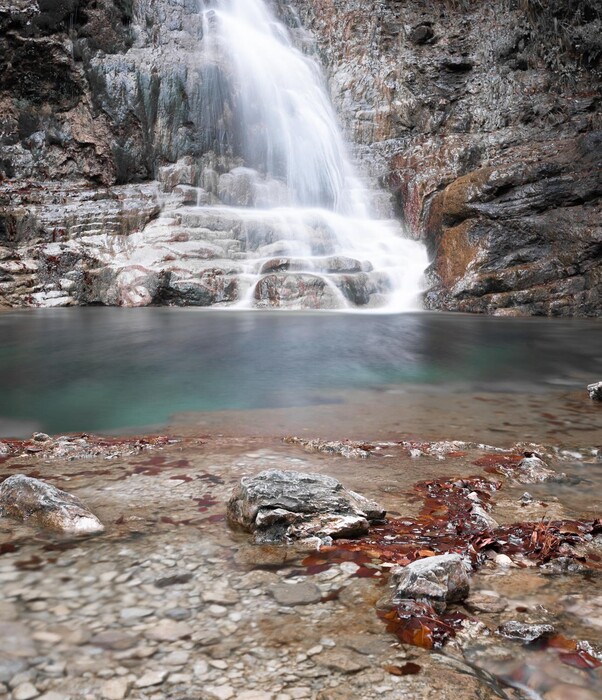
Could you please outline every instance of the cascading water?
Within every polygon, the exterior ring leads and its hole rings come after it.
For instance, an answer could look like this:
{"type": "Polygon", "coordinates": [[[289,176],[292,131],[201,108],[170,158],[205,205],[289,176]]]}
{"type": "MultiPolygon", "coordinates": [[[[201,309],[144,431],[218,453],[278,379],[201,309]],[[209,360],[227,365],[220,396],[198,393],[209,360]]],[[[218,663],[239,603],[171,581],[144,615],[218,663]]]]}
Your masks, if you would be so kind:
{"type": "MultiPolygon", "coordinates": [[[[212,93],[222,96],[217,108],[211,111],[213,123],[208,127],[219,136],[222,151],[241,158],[242,164],[221,178],[220,201],[237,206],[237,214],[245,231],[247,260],[244,272],[247,288],[239,303],[249,306],[382,307],[399,310],[415,307],[427,259],[423,246],[402,237],[398,222],[370,218],[368,194],[354,174],[318,65],[295,47],[284,25],[276,20],[262,0],[201,0],[203,72],[212,80],[212,93]]],[[[232,208],[222,207],[224,215],[233,216],[232,208]]]]}

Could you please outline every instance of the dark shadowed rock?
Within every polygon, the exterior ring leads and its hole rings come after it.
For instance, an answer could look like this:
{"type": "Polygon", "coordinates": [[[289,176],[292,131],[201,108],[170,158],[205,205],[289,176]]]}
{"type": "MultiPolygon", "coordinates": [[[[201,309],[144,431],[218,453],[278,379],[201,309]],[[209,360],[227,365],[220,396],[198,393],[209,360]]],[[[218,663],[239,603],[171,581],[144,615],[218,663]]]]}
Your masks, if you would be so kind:
{"type": "Polygon", "coordinates": [[[602,381],[590,384],[587,388],[590,398],[595,401],[602,402],[602,381]]]}
{"type": "Polygon", "coordinates": [[[509,621],[502,624],[498,629],[498,633],[505,637],[520,640],[526,643],[531,643],[541,638],[553,635],[555,630],[553,626],[548,624],[528,624],[517,621],[509,621]]]}
{"type": "Polygon", "coordinates": [[[87,509],[81,501],[74,496],[44,482],[18,473],[6,479],[0,486],[0,515],[28,522],[40,527],[72,534],[90,534],[102,532],[104,527],[97,517],[87,509]]]}
{"type": "Polygon", "coordinates": [[[462,556],[458,554],[445,554],[422,559],[414,562],[404,567],[397,567],[392,570],[392,582],[394,586],[393,604],[405,599],[425,601],[429,603],[439,611],[444,611],[447,602],[460,602],[468,597],[470,585],[467,570],[467,566],[462,556]]]}
{"type": "Polygon", "coordinates": [[[382,519],[386,513],[379,505],[345,488],[334,478],[319,474],[308,474],[291,471],[269,470],[252,477],[243,478],[234,492],[228,504],[228,518],[231,523],[255,534],[256,542],[281,542],[318,537],[322,539],[359,536],[368,532],[369,522],[382,519]]]}

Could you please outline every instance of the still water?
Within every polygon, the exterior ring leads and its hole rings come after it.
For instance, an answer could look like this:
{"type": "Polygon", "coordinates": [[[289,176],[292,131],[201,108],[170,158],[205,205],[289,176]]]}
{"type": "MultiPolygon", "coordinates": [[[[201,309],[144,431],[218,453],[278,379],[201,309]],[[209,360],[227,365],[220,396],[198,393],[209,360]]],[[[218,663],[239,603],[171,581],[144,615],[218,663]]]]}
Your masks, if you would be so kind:
{"type": "MultiPolygon", "coordinates": [[[[409,415],[425,397],[453,415],[455,401],[476,392],[500,397],[500,405],[512,395],[550,397],[559,391],[582,391],[586,383],[602,378],[602,324],[592,320],[509,319],[450,314],[361,315],[302,313],[221,312],[189,309],[133,309],[86,308],[0,313],[0,436],[26,435],[34,429],[49,431],[112,431],[166,425],[177,415],[222,413],[297,408],[300,422],[323,413],[320,424],[327,430],[328,416],[335,420],[338,408],[359,397],[367,413],[358,420],[368,420],[369,403],[381,406],[392,400],[409,415]]],[[[484,400],[474,413],[485,411],[484,400]]]]}

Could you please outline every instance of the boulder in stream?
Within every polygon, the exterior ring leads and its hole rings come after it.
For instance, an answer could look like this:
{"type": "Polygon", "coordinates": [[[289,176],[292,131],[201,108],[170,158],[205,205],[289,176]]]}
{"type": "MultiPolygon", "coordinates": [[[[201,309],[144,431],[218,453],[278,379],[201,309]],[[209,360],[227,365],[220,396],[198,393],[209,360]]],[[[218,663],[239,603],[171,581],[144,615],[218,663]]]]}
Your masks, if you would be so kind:
{"type": "Polygon", "coordinates": [[[602,381],[598,381],[600,382],[593,383],[587,386],[588,393],[590,398],[594,401],[602,402],[602,381]]]}
{"type": "Polygon", "coordinates": [[[401,600],[412,599],[429,603],[439,612],[444,612],[447,602],[461,602],[469,596],[470,584],[467,569],[468,567],[463,557],[455,552],[441,555],[429,557],[413,562],[407,566],[394,568],[391,573],[391,579],[394,586],[393,599],[393,604],[398,604],[401,600]]]}
{"type": "Polygon", "coordinates": [[[19,473],[6,479],[0,486],[0,516],[13,518],[34,524],[40,527],[68,534],[93,534],[102,532],[104,527],[97,517],[76,497],[42,481],[19,473]]]}
{"type": "Polygon", "coordinates": [[[338,480],[322,474],[275,470],[268,470],[251,477],[243,477],[228,503],[228,518],[230,523],[253,533],[257,542],[266,543],[287,542],[315,537],[327,542],[331,539],[356,537],[367,533],[370,522],[384,519],[385,510],[377,504],[352,491],[345,489],[338,480]]]}

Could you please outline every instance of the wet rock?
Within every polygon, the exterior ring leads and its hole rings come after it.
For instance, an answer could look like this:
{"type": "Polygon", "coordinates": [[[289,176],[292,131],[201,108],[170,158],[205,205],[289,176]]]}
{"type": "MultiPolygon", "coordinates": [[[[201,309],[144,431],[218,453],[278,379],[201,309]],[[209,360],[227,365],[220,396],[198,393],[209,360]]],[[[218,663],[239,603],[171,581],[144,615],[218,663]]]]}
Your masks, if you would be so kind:
{"type": "Polygon", "coordinates": [[[40,694],[37,688],[33,684],[29,682],[25,682],[20,684],[14,688],[12,692],[12,696],[14,700],[31,700],[39,696],[40,694]]]}
{"type": "Polygon", "coordinates": [[[104,527],[95,515],[87,509],[78,498],[41,481],[18,473],[6,479],[0,486],[0,515],[29,522],[41,527],[72,534],[94,534],[104,531],[104,527]]]}
{"type": "Polygon", "coordinates": [[[367,443],[356,442],[347,440],[345,441],[325,441],[318,439],[309,440],[293,436],[288,436],[284,438],[284,442],[291,444],[295,444],[302,445],[308,452],[320,452],[328,454],[337,454],[349,458],[368,458],[374,446],[367,443]]]}
{"type": "Polygon", "coordinates": [[[587,387],[590,399],[594,401],[602,402],[602,381],[590,384],[587,387]]]}
{"type": "Polygon", "coordinates": [[[531,643],[541,638],[553,635],[555,631],[553,626],[548,624],[529,624],[516,621],[507,621],[498,627],[498,633],[507,638],[520,640],[526,643],[531,643]]]}
{"type": "Polygon", "coordinates": [[[473,612],[494,613],[498,613],[502,612],[507,608],[508,604],[507,600],[493,591],[478,591],[471,594],[464,603],[467,609],[473,612]]]}
{"type": "Polygon", "coordinates": [[[96,635],[90,639],[90,644],[105,649],[119,651],[126,650],[136,646],[139,642],[139,638],[130,634],[117,630],[106,630],[96,635]]]}
{"type": "Polygon", "coordinates": [[[129,684],[127,680],[123,678],[115,678],[117,679],[112,679],[103,684],[100,690],[101,697],[105,700],[123,700],[127,695],[129,684]]]}
{"type": "Polygon", "coordinates": [[[324,652],[315,657],[316,661],[321,665],[333,671],[345,674],[353,674],[358,672],[371,666],[371,662],[361,655],[352,651],[340,651],[332,649],[324,652]]]}
{"type": "Polygon", "coordinates": [[[369,522],[383,519],[385,512],[379,505],[352,491],[347,490],[334,478],[319,474],[308,474],[291,471],[269,470],[252,477],[243,478],[228,503],[228,518],[230,523],[254,533],[257,542],[282,542],[316,537],[325,538],[358,535],[368,532],[369,522]]]}
{"type": "Polygon", "coordinates": [[[50,436],[44,433],[38,432],[37,432],[33,434],[32,439],[37,442],[46,442],[50,440],[50,436]]]}
{"type": "Polygon", "coordinates": [[[294,584],[279,584],[271,587],[270,592],[278,604],[288,606],[306,605],[319,602],[322,598],[322,594],[318,586],[310,582],[303,582],[294,584]]]}
{"type": "Polygon", "coordinates": [[[519,482],[524,484],[541,483],[551,481],[561,481],[567,478],[564,473],[559,473],[551,470],[545,462],[537,456],[533,455],[525,458],[520,461],[514,474],[514,478],[519,482]]]}
{"type": "Polygon", "coordinates": [[[447,554],[425,558],[414,562],[404,567],[397,567],[392,570],[391,579],[394,587],[393,598],[393,604],[405,599],[410,599],[428,602],[439,611],[444,611],[448,602],[460,602],[466,599],[469,593],[470,585],[466,564],[462,556],[458,554],[447,554]]]}
{"type": "Polygon", "coordinates": [[[0,457],[5,457],[10,455],[12,451],[10,447],[10,446],[5,443],[0,441],[0,457]]]}

